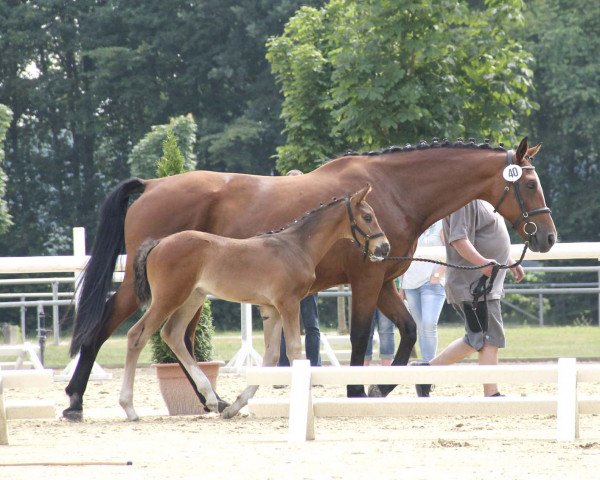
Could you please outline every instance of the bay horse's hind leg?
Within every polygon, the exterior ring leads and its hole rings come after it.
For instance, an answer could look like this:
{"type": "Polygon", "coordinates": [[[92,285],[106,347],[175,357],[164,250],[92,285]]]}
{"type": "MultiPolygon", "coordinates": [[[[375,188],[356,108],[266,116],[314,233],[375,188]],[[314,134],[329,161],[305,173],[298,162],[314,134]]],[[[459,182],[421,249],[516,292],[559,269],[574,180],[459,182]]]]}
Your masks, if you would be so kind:
{"type": "Polygon", "coordinates": [[[215,393],[213,390],[209,380],[199,367],[195,359],[186,346],[186,340],[189,343],[186,333],[191,322],[195,326],[198,320],[194,321],[195,315],[199,310],[198,306],[203,304],[205,296],[195,290],[182,305],[172,314],[163,327],[161,331],[161,336],[165,342],[172,350],[178,359],[199,398],[205,407],[210,411],[217,412],[219,404],[215,393]]]}
{"type": "MultiPolygon", "coordinates": [[[[392,279],[384,283],[380,292],[378,303],[378,307],[398,328],[400,332],[400,342],[392,364],[394,366],[407,364],[412,350],[416,342],[417,336],[417,329],[416,324],[401,298],[395,285],[392,279]]],[[[372,385],[369,390],[369,396],[381,397],[386,396],[394,389],[396,385],[372,385]]]]}
{"type": "MultiPolygon", "coordinates": [[[[276,366],[279,359],[282,325],[280,315],[276,308],[269,306],[260,306],[260,312],[263,322],[263,330],[265,345],[265,352],[262,366],[276,366]]],[[[222,418],[231,418],[237,414],[241,408],[247,405],[249,399],[253,397],[258,389],[258,385],[250,385],[243,391],[229,407],[222,411],[222,418]]]]}
{"type": "Polygon", "coordinates": [[[152,335],[162,324],[167,314],[152,305],[142,317],[128,332],[127,336],[128,344],[122,385],[119,402],[126,414],[129,421],[133,421],[140,420],[133,406],[133,388],[136,368],[140,353],[152,335]]]}
{"type": "Polygon", "coordinates": [[[69,396],[69,407],[62,412],[64,418],[71,421],[81,421],[83,417],[83,398],[91,372],[100,348],[113,332],[120,325],[138,309],[138,303],[130,283],[125,279],[118,291],[107,300],[104,314],[107,318],[93,345],[82,345],[79,354],[79,358],[74,372],[64,392],[69,396]]]}

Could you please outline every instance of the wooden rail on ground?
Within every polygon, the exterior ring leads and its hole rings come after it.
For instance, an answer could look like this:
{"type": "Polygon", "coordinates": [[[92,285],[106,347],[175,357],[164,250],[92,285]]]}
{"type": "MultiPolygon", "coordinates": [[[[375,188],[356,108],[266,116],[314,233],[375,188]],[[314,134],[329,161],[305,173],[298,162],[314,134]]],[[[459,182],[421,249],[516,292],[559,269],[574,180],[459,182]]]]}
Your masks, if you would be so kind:
{"type": "Polygon", "coordinates": [[[16,401],[6,400],[4,394],[4,388],[20,389],[25,388],[48,389],[52,386],[53,380],[53,370],[49,369],[41,370],[0,370],[0,445],[8,445],[7,419],[42,418],[53,418],[55,415],[55,410],[54,401],[42,400],[36,400],[16,401]]]}
{"type": "Polygon", "coordinates": [[[477,415],[517,415],[552,414],[557,416],[557,439],[561,441],[571,441],[579,437],[579,414],[600,413],[600,396],[577,399],[577,384],[583,382],[600,382],[600,364],[577,364],[574,358],[560,358],[557,364],[529,365],[499,365],[495,366],[461,365],[438,367],[311,367],[307,360],[297,360],[291,368],[272,367],[247,369],[246,373],[248,385],[264,385],[287,384],[291,386],[289,399],[251,399],[249,403],[250,413],[260,417],[289,416],[289,442],[300,442],[314,439],[314,417],[350,416],[477,415]],[[548,383],[557,385],[557,395],[533,397],[446,397],[412,398],[393,397],[383,398],[313,398],[311,385],[322,384],[346,385],[351,384],[414,384],[418,383],[444,384],[473,383],[534,384],[548,383]]]}

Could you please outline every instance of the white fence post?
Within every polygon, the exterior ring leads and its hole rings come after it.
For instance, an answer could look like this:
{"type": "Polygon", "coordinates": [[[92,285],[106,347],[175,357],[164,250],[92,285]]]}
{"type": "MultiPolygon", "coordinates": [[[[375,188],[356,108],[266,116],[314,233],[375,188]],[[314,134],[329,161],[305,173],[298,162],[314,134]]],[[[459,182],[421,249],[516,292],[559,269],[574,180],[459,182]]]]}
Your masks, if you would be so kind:
{"type": "Polygon", "coordinates": [[[294,360],[292,368],[292,379],[290,393],[289,420],[289,432],[288,441],[292,443],[301,442],[308,440],[314,440],[315,436],[314,429],[314,415],[312,402],[311,379],[311,368],[309,360],[294,360]]]}
{"type": "Polygon", "coordinates": [[[577,370],[575,358],[559,358],[558,363],[557,402],[557,441],[572,441],[579,437],[579,422],[577,394],[577,370]]]}

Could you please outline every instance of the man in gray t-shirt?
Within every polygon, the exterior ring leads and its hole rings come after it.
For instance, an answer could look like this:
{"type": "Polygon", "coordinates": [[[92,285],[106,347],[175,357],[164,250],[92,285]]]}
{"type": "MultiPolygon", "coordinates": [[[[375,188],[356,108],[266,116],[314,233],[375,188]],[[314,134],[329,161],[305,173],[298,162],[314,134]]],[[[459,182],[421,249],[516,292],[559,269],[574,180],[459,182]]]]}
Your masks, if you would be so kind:
{"type": "MultiPolygon", "coordinates": [[[[483,274],[489,277],[492,271],[492,266],[477,270],[463,270],[447,268],[446,293],[448,303],[452,304],[465,323],[465,336],[454,341],[428,363],[432,365],[450,365],[476,352],[480,365],[498,365],[498,349],[505,347],[505,340],[500,305],[506,269],[499,270],[492,290],[487,296],[487,326],[482,328],[472,328],[472,324],[467,321],[464,302],[473,303],[472,286],[483,274]]],[[[468,266],[477,266],[494,262],[502,264],[514,264],[510,256],[510,239],[503,219],[495,213],[489,203],[479,200],[475,200],[444,219],[443,224],[447,258],[447,263],[468,266]]],[[[496,384],[484,384],[484,396],[501,396],[496,384]]],[[[524,269],[519,265],[510,269],[516,281],[520,282],[524,275],[524,269]]],[[[418,396],[429,396],[431,385],[417,385],[418,396]]]]}

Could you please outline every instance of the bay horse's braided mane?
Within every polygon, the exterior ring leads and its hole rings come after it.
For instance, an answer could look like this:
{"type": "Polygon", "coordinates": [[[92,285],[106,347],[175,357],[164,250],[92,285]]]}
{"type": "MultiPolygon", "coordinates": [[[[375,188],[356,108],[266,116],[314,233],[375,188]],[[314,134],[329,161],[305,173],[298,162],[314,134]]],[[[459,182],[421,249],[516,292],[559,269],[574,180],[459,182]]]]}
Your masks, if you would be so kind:
{"type": "MultiPolygon", "coordinates": [[[[474,138],[469,138],[466,143],[462,138],[458,138],[454,143],[445,138],[440,141],[439,139],[434,137],[430,143],[422,139],[417,145],[407,144],[403,146],[392,146],[377,150],[359,153],[354,151],[350,151],[331,159],[323,161],[324,164],[344,156],[375,156],[401,152],[407,152],[417,150],[440,148],[461,148],[484,149],[492,149],[498,151],[506,151],[503,143],[499,143],[495,148],[491,146],[488,139],[485,139],[483,143],[477,144],[474,138]]],[[[340,198],[334,197],[329,203],[325,204],[321,203],[319,207],[311,211],[306,212],[303,216],[279,228],[257,235],[257,236],[278,233],[306,220],[310,216],[316,212],[344,200],[344,197],[340,198]]]]}
{"type": "Polygon", "coordinates": [[[291,227],[299,224],[305,221],[314,214],[338,203],[345,200],[347,197],[333,197],[329,202],[324,204],[322,203],[316,208],[310,211],[307,211],[304,215],[297,219],[293,220],[287,224],[279,228],[271,230],[262,234],[259,234],[256,236],[275,234],[287,229],[291,227]]]}
{"type": "MultiPolygon", "coordinates": [[[[422,139],[418,144],[406,144],[403,146],[392,146],[379,150],[364,152],[347,151],[343,154],[336,157],[337,158],[344,156],[375,156],[393,153],[404,152],[427,149],[440,148],[462,148],[485,149],[491,149],[499,151],[506,151],[502,142],[496,147],[491,146],[488,139],[485,139],[483,143],[477,144],[474,138],[470,138],[466,143],[462,138],[458,138],[454,143],[445,138],[440,141],[438,138],[433,138],[431,144],[422,139]]],[[[325,161],[324,164],[335,159],[336,158],[325,161]]]]}

